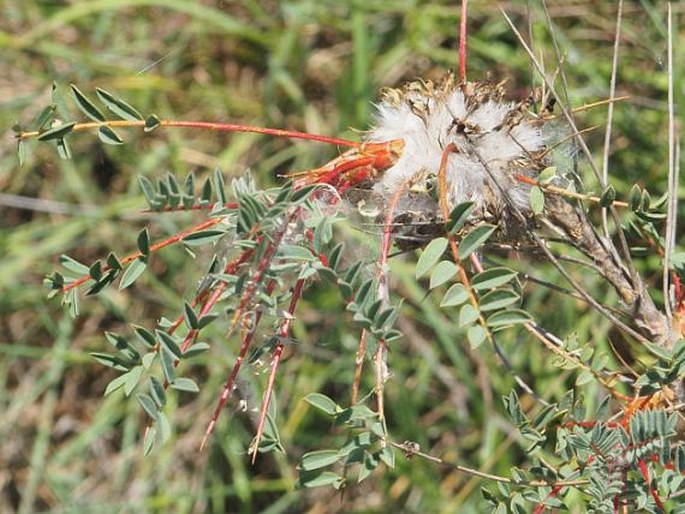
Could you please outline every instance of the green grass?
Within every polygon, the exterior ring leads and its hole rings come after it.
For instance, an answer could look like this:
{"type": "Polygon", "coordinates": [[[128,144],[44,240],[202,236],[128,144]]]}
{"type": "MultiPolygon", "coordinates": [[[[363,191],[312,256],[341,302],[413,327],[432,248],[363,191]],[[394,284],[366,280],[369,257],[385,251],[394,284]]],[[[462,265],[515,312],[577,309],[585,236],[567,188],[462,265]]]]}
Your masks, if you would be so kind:
{"type": "MultiPolygon", "coordinates": [[[[315,390],[348,403],[358,334],[351,330],[336,291],[322,285],[306,293],[293,332],[299,342],[280,370],[276,411],[286,454],[268,454],[251,467],[246,451],[255,432],[254,407],[259,404],[265,376],[263,367],[244,368],[239,391],[249,406],[244,413],[234,401],[225,409],[209,450],[196,450],[237,350],[237,341],[223,339],[220,325],[207,334],[212,352],[191,371],[202,387],[198,396],[182,395],[167,409],[176,429],[171,442],[149,457],[142,458],[141,436],[145,421],[138,404],[116,394],[103,399],[104,387],[115,375],[92,360],[87,353],[104,350],[103,331],[126,331],[128,321],[152,327],[160,316],[174,317],[197,283],[198,265],[177,248],[159,254],[153,269],[129,292],[112,291],[82,303],[83,315],[72,321],[57,299],[47,300],[41,277],[57,268],[59,254],[66,253],[84,262],[135,248],[136,233],[148,222],[156,239],[188,226],[194,216],[141,215],[144,202],[134,179],[139,173],[153,179],[170,171],[180,178],[192,169],[201,178],[218,165],[230,178],[250,168],[264,185],[275,183],[277,173],[320,165],[336,154],[336,148],[253,135],[171,130],[146,135],[129,130],[124,147],[103,147],[91,133],[73,138],[71,161],[61,161],[47,145],[32,145],[26,165],[18,167],[10,128],[17,121],[27,126],[47,102],[53,80],[65,99],[71,82],[89,94],[97,86],[115,92],[143,111],[165,118],[230,122],[287,128],[353,138],[371,122],[376,89],[419,77],[436,78],[457,64],[458,10],[457,2],[313,1],[190,2],[179,0],[98,0],[86,2],[27,2],[8,0],[0,8],[0,130],[0,193],[39,200],[38,208],[20,209],[0,201],[0,509],[5,512],[331,512],[482,512],[479,488],[487,482],[417,458],[409,460],[398,454],[395,470],[381,469],[360,485],[352,483],[342,496],[331,489],[295,490],[297,460],[303,452],[338,446],[345,436],[301,400],[315,390]]],[[[440,295],[426,295],[426,285],[413,279],[413,256],[393,260],[394,292],[405,300],[400,327],[406,335],[389,354],[392,378],[386,385],[389,430],[395,441],[416,440],[427,453],[493,474],[509,476],[511,467],[526,463],[526,445],[504,416],[500,397],[515,385],[487,347],[471,351],[453,313],[438,307],[440,295]]],[[[611,160],[611,176],[621,196],[637,181],[649,187],[655,197],[665,190],[667,159],[664,5],[627,1],[617,92],[632,98],[617,105],[611,160]]],[[[570,104],[575,107],[607,98],[614,26],[614,2],[555,2],[550,8],[555,33],[564,54],[570,104]]],[[[513,97],[524,98],[532,87],[529,61],[492,1],[470,3],[469,78],[508,79],[513,97]]],[[[545,328],[605,347],[610,327],[573,300],[529,286],[526,307],[545,328]]],[[[575,378],[551,366],[544,348],[521,331],[511,331],[501,342],[515,369],[548,399],[557,400],[575,378]]],[[[551,73],[555,72],[553,46],[540,8],[531,8],[531,31],[551,73]]],[[[578,114],[580,127],[600,125],[586,137],[596,156],[601,156],[606,107],[578,114]]],[[[511,1],[503,6],[521,29],[526,30],[526,3],[511,1]]],[[[526,258],[511,265],[543,278],[551,273],[547,266],[526,258]]],[[[676,70],[677,102],[683,106],[683,75],[681,63],[676,70]]],[[[657,280],[658,262],[640,264],[647,277],[657,280]]],[[[377,250],[377,240],[363,236],[369,257],[377,250]]],[[[591,405],[598,396],[597,386],[584,388],[591,405]]],[[[373,387],[372,372],[366,369],[365,392],[373,387]]],[[[339,236],[360,239],[353,229],[339,236]]],[[[682,6],[673,4],[682,21],[682,6]]]]}

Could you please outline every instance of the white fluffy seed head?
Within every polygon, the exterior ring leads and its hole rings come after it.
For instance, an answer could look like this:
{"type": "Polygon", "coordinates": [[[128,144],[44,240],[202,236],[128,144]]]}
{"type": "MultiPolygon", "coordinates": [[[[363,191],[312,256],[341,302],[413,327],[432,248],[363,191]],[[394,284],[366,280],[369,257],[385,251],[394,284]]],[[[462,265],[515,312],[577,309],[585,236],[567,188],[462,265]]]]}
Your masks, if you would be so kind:
{"type": "Polygon", "coordinates": [[[404,151],[396,164],[384,172],[375,186],[375,191],[388,198],[398,189],[429,177],[434,181],[439,171],[444,149],[452,142],[458,151],[447,156],[446,176],[451,206],[467,201],[476,202],[476,212],[504,213],[513,205],[524,212],[529,211],[529,186],[515,179],[514,174],[535,177],[544,168],[543,157],[546,147],[540,121],[527,115],[529,104],[505,101],[503,84],[475,83],[457,85],[450,74],[438,84],[427,82],[413,82],[400,89],[387,89],[382,94],[382,101],[377,107],[375,126],[366,136],[369,141],[405,140],[404,151]]]}

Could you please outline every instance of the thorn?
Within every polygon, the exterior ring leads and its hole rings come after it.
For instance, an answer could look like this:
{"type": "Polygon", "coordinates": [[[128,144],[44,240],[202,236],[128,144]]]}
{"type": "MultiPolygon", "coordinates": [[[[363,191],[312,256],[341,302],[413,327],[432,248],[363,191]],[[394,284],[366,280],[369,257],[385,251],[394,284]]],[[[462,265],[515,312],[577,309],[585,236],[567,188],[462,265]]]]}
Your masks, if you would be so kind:
{"type": "Polygon", "coordinates": [[[214,430],[215,422],[213,419],[209,424],[206,430],[200,445],[199,450],[200,452],[203,451],[207,444],[210,436],[214,430]]]}

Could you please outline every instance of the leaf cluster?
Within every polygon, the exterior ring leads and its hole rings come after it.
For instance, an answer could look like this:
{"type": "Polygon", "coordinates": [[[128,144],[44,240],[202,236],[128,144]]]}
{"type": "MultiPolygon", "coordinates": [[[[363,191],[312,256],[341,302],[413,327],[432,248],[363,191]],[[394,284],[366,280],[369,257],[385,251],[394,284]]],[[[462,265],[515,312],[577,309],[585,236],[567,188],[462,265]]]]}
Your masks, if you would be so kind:
{"type": "Polygon", "coordinates": [[[308,403],[333,420],[334,426],[344,428],[348,435],[346,442],[338,449],[326,449],[305,453],[299,461],[300,474],[299,483],[300,487],[309,488],[328,485],[340,490],[345,487],[351,475],[356,475],[357,483],[364,481],[382,462],[390,468],[394,467],[394,454],[392,448],[385,443],[387,432],[385,425],[376,412],[361,404],[347,408],[343,408],[330,398],[320,393],[311,393],[305,399],[308,403]],[[331,468],[343,468],[340,472],[325,470],[331,468]]]}

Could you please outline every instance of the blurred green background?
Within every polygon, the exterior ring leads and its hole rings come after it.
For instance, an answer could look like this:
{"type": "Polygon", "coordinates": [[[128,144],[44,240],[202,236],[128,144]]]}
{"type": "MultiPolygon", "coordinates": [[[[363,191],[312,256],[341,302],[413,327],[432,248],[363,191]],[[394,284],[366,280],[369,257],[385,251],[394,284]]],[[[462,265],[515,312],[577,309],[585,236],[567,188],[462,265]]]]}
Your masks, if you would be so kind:
{"type": "MultiPolygon", "coordinates": [[[[82,119],[67,97],[70,82],[89,94],[98,86],[120,95],[146,114],[172,119],[232,122],[292,129],[352,138],[371,124],[377,89],[420,77],[434,79],[457,66],[459,7],[456,1],[229,1],[139,0],[39,1],[4,0],[0,10],[0,330],[0,512],[34,512],[484,512],[479,489],[486,482],[417,458],[409,460],[398,454],[396,469],[381,469],[361,484],[351,483],[342,494],[331,489],[296,490],[296,462],[303,452],[339,446],[345,438],[301,399],[315,390],[348,403],[358,337],[333,288],[311,287],[300,306],[293,333],[299,342],[279,371],[277,418],[286,453],[265,455],[252,467],[246,455],[265,378],[264,367],[244,367],[239,391],[248,411],[234,401],[224,410],[210,448],[199,453],[198,446],[237,350],[237,340],[223,340],[220,322],[206,336],[213,350],[190,371],[202,388],[197,396],[182,394],[167,409],[176,431],[170,443],[143,459],[140,439],[146,421],[137,403],[118,394],[103,399],[104,387],[116,375],[90,358],[90,351],[105,351],[104,330],[127,332],[130,321],[152,328],[161,316],[176,317],[206,266],[174,248],[160,253],[149,272],[128,291],[113,290],[83,303],[83,315],[74,321],[42,287],[42,277],[56,268],[62,252],[88,263],[114,250],[121,254],[135,248],[135,236],[146,225],[157,239],[190,225],[196,216],[141,215],[145,203],[134,179],[139,173],[153,179],[169,172],[181,177],[191,170],[201,179],[218,165],[229,178],[250,168],[262,185],[274,184],[278,173],[321,165],[336,154],[335,147],[248,134],[222,134],[188,130],[125,133],[124,147],[103,146],[92,133],[70,138],[74,159],[62,161],[48,144],[30,145],[27,164],[18,166],[11,128],[17,122],[27,127],[49,101],[53,80],[63,101],[61,117],[82,119]]],[[[389,363],[393,376],[386,385],[389,431],[396,441],[414,440],[428,453],[483,471],[508,476],[512,466],[526,464],[525,443],[503,415],[500,399],[514,384],[488,347],[471,351],[451,312],[437,307],[441,294],[426,296],[426,285],[413,280],[413,254],[394,259],[392,289],[404,302],[399,327],[406,336],[391,349],[389,363]]],[[[609,169],[620,196],[638,181],[657,196],[665,191],[667,154],[665,2],[626,1],[617,93],[631,98],[617,105],[609,169]]],[[[607,98],[617,2],[549,1],[547,15],[537,2],[502,2],[502,7],[528,39],[552,76],[557,69],[551,30],[563,55],[570,105],[577,107],[607,98]]],[[[513,100],[523,100],[540,81],[535,78],[527,57],[493,1],[469,2],[468,78],[507,79],[513,100]]],[[[529,284],[525,306],[544,328],[605,349],[609,327],[582,303],[529,284]]],[[[552,366],[544,348],[516,329],[501,339],[514,368],[543,396],[554,401],[573,384],[574,375],[552,366]]],[[[606,106],[578,113],[580,127],[599,126],[586,136],[592,151],[601,157],[606,106]]],[[[373,235],[347,228],[338,235],[362,250],[346,257],[374,259],[379,244],[373,235]]],[[[510,265],[555,282],[546,266],[520,256],[510,265]]],[[[650,257],[639,263],[648,280],[658,280],[658,258],[650,257]]],[[[676,102],[683,104],[682,64],[678,60],[676,102]]],[[[584,390],[591,408],[601,392],[591,383],[584,390]]],[[[595,289],[599,299],[614,302],[613,293],[595,289]]],[[[366,368],[365,391],[373,387],[372,373],[366,368]]],[[[674,3],[676,19],[682,21],[683,4],[674,3]]],[[[590,289],[599,287],[592,277],[582,277],[590,289]]],[[[683,31],[676,33],[676,49],[683,45],[683,31]]]]}

